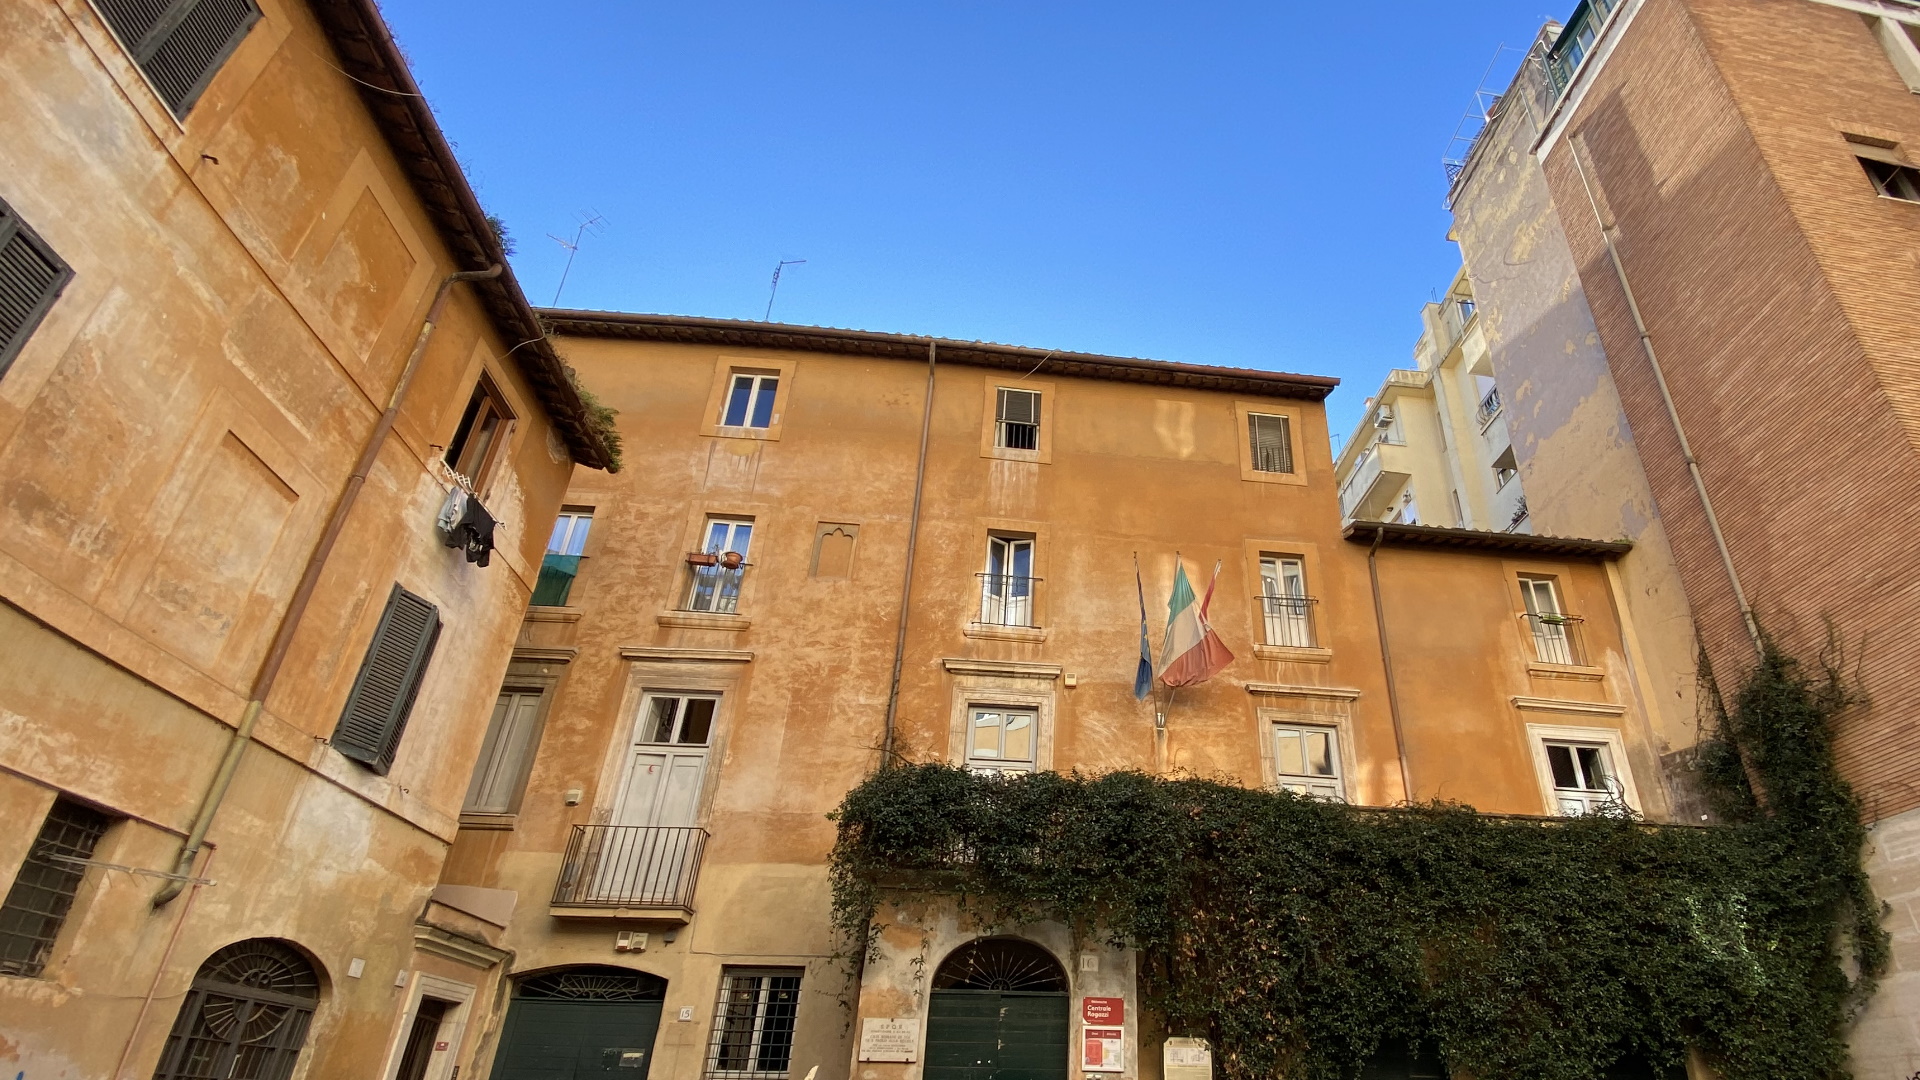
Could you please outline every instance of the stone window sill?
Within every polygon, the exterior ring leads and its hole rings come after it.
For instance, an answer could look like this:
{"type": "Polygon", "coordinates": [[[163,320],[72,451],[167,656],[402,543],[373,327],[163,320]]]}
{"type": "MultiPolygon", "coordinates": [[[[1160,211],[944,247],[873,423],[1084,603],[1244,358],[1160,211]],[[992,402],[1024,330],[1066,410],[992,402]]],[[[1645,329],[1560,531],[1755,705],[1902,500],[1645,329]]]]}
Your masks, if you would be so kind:
{"type": "Polygon", "coordinates": [[[1044,643],[1050,633],[1046,628],[1012,626],[975,622],[969,622],[963,630],[964,635],[969,638],[978,639],[1011,641],[1033,643],[1044,643]]]}
{"type": "Polygon", "coordinates": [[[484,813],[464,812],[459,815],[459,826],[464,829],[489,830],[514,830],[517,824],[517,813],[484,813]]]}
{"type": "Polygon", "coordinates": [[[1255,644],[1253,648],[1255,656],[1261,659],[1301,663],[1329,663],[1333,655],[1332,649],[1323,648],[1293,647],[1255,644]]]}
{"type": "Polygon", "coordinates": [[[1528,675],[1536,677],[1598,682],[1605,678],[1605,670],[1599,667],[1545,663],[1536,661],[1527,663],[1528,675]]]}
{"type": "Polygon", "coordinates": [[[744,631],[750,628],[752,619],[736,614],[693,612],[664,612],[656,615],[656,622],[660,627],[691,629],[705,629],[732,632],[744,631]]]}

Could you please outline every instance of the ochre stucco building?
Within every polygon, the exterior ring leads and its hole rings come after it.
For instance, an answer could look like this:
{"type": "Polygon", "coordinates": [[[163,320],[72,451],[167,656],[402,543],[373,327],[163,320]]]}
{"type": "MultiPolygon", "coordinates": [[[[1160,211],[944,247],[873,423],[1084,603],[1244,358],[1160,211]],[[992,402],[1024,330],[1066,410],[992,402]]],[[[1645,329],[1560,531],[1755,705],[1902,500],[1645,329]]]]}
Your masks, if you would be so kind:
{"type": "MultiPolygon", "coordinates": [[[[510,954],[513,990],[471,1026],[462,1070],[500,1078],[531,1076],[573,1036],[641,1056],[655,1079],[737,1075],[916,1080],[923,1066],[854,1061],[865,1019],[927,1018],[913,979],[967,961],[977,932],[942,905],[899,914],[858,984],[848,985],[828,923],[829,813],[891,745],[898,756],[999,771],[1128,769],[1225,777],[1380,805],[1440,797],[1511,815],[1563,813],[1615,795],[1657,820],[1668,808],[1633,645],[1620,631],[1619,544],[1369,523],[1342,530],[1322,403],[1331,380],[882,334],[662,316],[548,312],[557,345],[619,415],[627,451],[647,467],[575,476],[544,584],[528,614],[445,881],[512,912],[489,941],[510,954]],[[1141,615],[1137,557],[1156,649],[1178,557],[1200,591],[1220,565],[1212,621],[1237,659],[1209,683],[1141,701],[1133,696],[1141,615]],[[1588,790],[1557,790],[1549,754],[1586,751],[1588,790]],[[625,1007],[624,1043],[585,1029],[625,1007]]],[[[1130,954],[1105,948],[1077,955],[1062,926],[1024,928],[1073,993],[1127,1000],[1125,1075],[1158,1075],[1158,1045],[1140,1046],[1130,954]]],[[[913,1038],[942,1038],[938,1020],[913,1038]]]]}
{"type": "Polygon", "coordinates": [[[38,1078],[394,1075],[394,1039],[430,991],[455,1031],[487,999],[489,954],[460,935],[472,916],[430,901],[551,526],[575,466],[606,467],[611,452],[502,262],[505,258],[370,3],[142,4],[31,0],[0,5],[0,823],[0,1071],[38,1078]],[[490,540],[475,514],[471,549],[449,547],[436,520],[456,490],[498,519],[490,540]]]}

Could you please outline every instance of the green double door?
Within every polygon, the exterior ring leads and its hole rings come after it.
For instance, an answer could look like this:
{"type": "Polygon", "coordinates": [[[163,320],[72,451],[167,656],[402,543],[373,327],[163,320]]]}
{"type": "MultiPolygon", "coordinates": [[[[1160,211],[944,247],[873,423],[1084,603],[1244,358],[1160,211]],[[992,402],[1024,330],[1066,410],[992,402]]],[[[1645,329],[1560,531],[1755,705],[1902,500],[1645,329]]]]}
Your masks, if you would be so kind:
{"type": "Polygon", "coordinates": [[[1069,1003],[1067,994],[955,989],[931,992],[926,1051],[925,1080],[1066,1080],[1069,1069],[1069,1003]]]}
{"type": "Polygon", "coordinates": [[[492,1080],[646,1080],[663,1006],[661,1001],[548,1000],[521,998],[512,1001],[491,1075],[492,1080]]]}

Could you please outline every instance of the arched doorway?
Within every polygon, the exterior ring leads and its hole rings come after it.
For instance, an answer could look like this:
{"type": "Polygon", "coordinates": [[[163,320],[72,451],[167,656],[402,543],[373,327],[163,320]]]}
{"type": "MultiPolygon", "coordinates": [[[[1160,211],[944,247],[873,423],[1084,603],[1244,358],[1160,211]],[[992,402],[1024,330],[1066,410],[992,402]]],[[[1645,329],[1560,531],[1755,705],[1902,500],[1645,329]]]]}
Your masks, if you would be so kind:
{"type": "Polygon", "coordinates": [[[1069,1067],[1069,1014],[1067,974],[1058,962],[1042,947],[1017,938],[984,938],[968,943],[949,956],[935,973],[929,1009],[925,1080],[1065,1080],[1069,1067]]]}
{"type": "Polygon", "coordinates": [[[644,972],[608,966],[584,966],[555,969],[518,978],[491,1074],[492,1080],[551,1080],[555,1077],[619,1076],[620,1080],[646,1080],[663,1005],[666,981],[644,972]]]}
{"type": "Polygon", "coordinates": [[[207,1076],[235,1080],[285,1080],[295,1068],[319,994],[319,976],[306,957],[287,943],[272,939],[249,939],[218,949],[201,965],[176,1020],[155,1073],[155,1080],[196,1080],[207,1076]]]}

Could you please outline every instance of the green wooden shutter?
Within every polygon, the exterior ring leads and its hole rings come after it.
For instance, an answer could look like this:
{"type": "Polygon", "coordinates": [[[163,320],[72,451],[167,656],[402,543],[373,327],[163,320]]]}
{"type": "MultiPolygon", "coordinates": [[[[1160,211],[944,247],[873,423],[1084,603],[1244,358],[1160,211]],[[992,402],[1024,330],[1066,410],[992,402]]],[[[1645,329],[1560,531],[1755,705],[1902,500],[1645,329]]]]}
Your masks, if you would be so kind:
{"type": "Polygon", "coordinates": [[[0,200],[0,375],[4,373],[73,274],[49,246],[27,227],[7,204],[0,200]]]}
{"type": "Polygon", "coordinates": [[[94,0],[99,11],[175,115],[184,118],[233,50],[262,15],[254,0],[94,0]]]}
{"type": "Polygon", "coordinates": [[[331,741],[340,753],[384,775],[390,767],[424,673],[437,642],[441,624],[436,606],[395,584],[331,741]]]}

